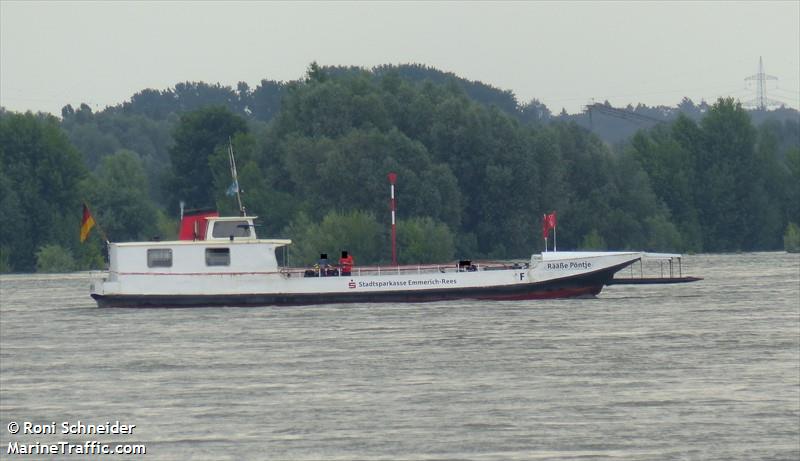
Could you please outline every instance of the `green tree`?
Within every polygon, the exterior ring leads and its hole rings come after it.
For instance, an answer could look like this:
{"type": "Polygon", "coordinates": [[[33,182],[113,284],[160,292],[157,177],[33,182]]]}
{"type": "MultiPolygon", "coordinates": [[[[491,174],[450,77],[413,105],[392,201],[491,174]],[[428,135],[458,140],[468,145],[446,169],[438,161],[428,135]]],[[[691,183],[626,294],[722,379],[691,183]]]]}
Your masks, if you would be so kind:
{"type": "Polygon", "coordinates": [[[12,272],[13,268],[11,264],[10,257],[10,251],[8,247],[0,247],[0,273],[8,273],[12,272]]]}
{"type": "MultiPolygon", "coordinates": [[[[3,168],[0,172],[0,210],[4,221],[0,229],[0,249],[2,249],[2,272],[11,272],[15,270],[14,260],[23,255],[24,249],[32,249],[33,242],[31,237],[27,234],[29,227],[25,220],[24,208],[16,189],[17,183],[5,174],[7,164],[3,164],[3,168]]],[[[23,270],[17,260],[18,270],[23,270]]]]}
{"type": "Polygon", "coordinates": [[[260,120],[267,122],[271,121],[281,110],[281,102],[287,90],[287,84],[280,82],[272,81],[264,79],[260,83],[250,94],[250,100],[247,106],[252,112],[254,117],[260,120]]]}
{"type": "Polygon", "coordinates": [[[291,238],[292,242],[288,249],[288,264],[292,266],[311,266],[318,258],[320,251],[320,245],[318,240],[319,232],[319,225],[311,220],[307,214],[303,212],[299,212],[290,223],[282,232],[283,235],[291,238]]]}
{"type": "Polygon", "coordinates": [[[760,189],[759,170],[754,153],[756,134],[747,114],[739,104],[730,99],[720,99],[701,122],[702,137],[696,165],[699,175],[695,190],[695,202],[699,210],[699,218],[705,239],[704,250],[711,251],[751,248],[752,236],[758,229],[750,223],[758,222],[762,214],[757,208],[763,201],[763,193],[760,189]]]}
{"type": "Polygon", "coordinates": [[[40,247],[36,252],[36,266],[37,272],[53,273],[70,272],[76,270],[76,264],[70,251],[56,244],[50,244],[40,247]]]}
{"type": "Polygon", "coordinates": [[[695,200],[694,191],[696,184],[695,150],[700,147],[697,143],[700,133],[696,123],[685,117],[680,117],[670,126],[657,127],[648,133],[640,131],[633,137],[628,151],[641,165],[652,184],[652,189],[667,208],[674,224],[681,236],[681,248],[696,251],[701,251],[703,242],[695,200]]]}
{"type": "Polygon", "coordinates": [[[662,214],[657,214],[645,218],[645,228],[647,239],[645,243],[640,248],[652,251],[680,251],[684,246],[682,237],[676,226],[662,214]]]}
{"type": "Polygon", "coordinates": [[[356,210],[345,213],[341,213],[333,211],[327,214],[320,224],[313,223],[305,213],[299,213],[283,233],[292,236],[293,244],[289,251],[292,264],[310,265],[317,261],[320,254],[325,253],[329,255],[329,259],[335,263],[341,250],[347,250],[354,256],[357,264],[373,264],[384,260],[389,257],[381,251],[382,242],[386,240],[381,228],[371,213],[356,210]]]}
{"type": "MultiPolygon", "coordinates": [[[[83,195],[91,205],[91,209],[96,221],[107,234],[108,238],[116,242],[126,241],[147,240],[157,236],[159,232],[159,218],[156,207],[147,195],[148,183],[141,160],[136,153],[123,150],[104,158],[95,175],[88,178],[82,185],[83,195]]],[[[102,244],[101,239],[91,240],[97,245],[102,244]]]]}
{"type": "Polygon", "coordinates": [[[227,145],[230,139],[237,133],[248,132],[245,120],[221,106],[213,106],[187,113],[182,116],[174,132],[174,145],[169,151],[171,162],[171,174],[168,182],[169,194],[172,198],[170,205],[176,209],[179,200],[184,200],[189,208],[207,207],[214,204],[213,174],[209,166],[209,158],[218,147],[227,145]]]}
{"type": "MultiPolygon", "coordinates": [[[[619,210],[612,210],[612,201],[619,198],[620,194],[619,186],[615,180],[614,167],[608,149],[595,137],[582,128],[573,123],[565,124],[561,123],[553,125],[563,168],[563,187],[565,198],[560,199],[563,206],[559,211],[559,220],[558,237],[562,248],[575,248],[585,235],[595,228],[603,238],[618,238],[618,229],[630,224],[627,217],[619,210]]],[[[542,212],[555,209],[548,206],[542,212]]]]}
{"type": "Polygon", "coordinates": [[[778,248],[781,231],[786,222],[785,210],[791,207],[792,182],[788,159],[785,166],[780,159],[781,155],[774,128],[755,129],[747,113],[731,99],[719,99],[699,125],[685,117],[680,117],[668,128],[657,128],[647,133],[639,133],[632,139],[631,150],[653,183],[653,188],[670,212],[661,218],[649,221],[648,225],[652,230],[655,223],[662,222],[662,231],[651,235],[651,242],[677,242],[664,219],[671,216],[680,235],[681,247],[697,251],[718,251],[767,249],[778,248]]]}
{"type": "Polygon", "coordinates": [[[783,238],[784,242],[784,248],[787,252],[796,253],[800,252],[800,226],[794,223],[789,223],[787,227],[783,238]]]}
{"type": "Polygon", "coordinates": [[[80,215],[80,198],[78,192],[78,184],[87,174],[81,155],[69,142],[67,138],[59,128],[57,119],[51,116],[0,112],[0,213],[5,221],[0,231],[0,247],[5,248],[14,271],[34,271],[36,262],[34,252],[45,244],[58,244],[67,249],[76,247],[80,215]]]}
{"type": "Polygon", "coordinates": [[[290,136],[284,145],[284,163],[296,191],[309,205],[307,209],[316,217],[324,216],[331,209],[347,210],[352,209],[368,210],[377,216],[386,216],[389,187],[386,176],[391,170],[398,174],[398,203],[406,215],[429,215],[455,226],[459,224],[461,216],[461,197],[455,177],[446,165],[434,164],[424,146],[413,141],[397,130],[391,130],[385,133],[373,129],[365,131],[354,129],[344,136],[335,139],[324,137],[315,139],[303,136],[290,136]]]}
{"type": "Polygon", "coordinates": [[[788,178],[786,184],[786,208],[787,220],[791,222],[800,222],[800,146],[799,146],[788,151],[786,155],[786,165],[788,172],[788,178]]]}
{"type": "Polygon", "coordinates": [[[429,217],[418,217],[398,221],[397,226],[398,252],[398,263],[403,264],[418,264],[447,262],[453,260],[455,251],[454,236],[446,224],[436,221],[429,217]]]}
{"type": "Polygon", "coordinates": [[[779,248],[781,244],[781,233],[786,225],[786,212],[791,206],[787,201],[792,185],[789,171],[786,164],[781,159],[777,134],[766,124],[757,129],[757,140],[754,152],[754,164],[757,174],[751,193],[756,194],[751,203],[756,213],[757,224],[750,234],[752,249],[763,250],[779,248]]]}
{"type": "Polygon", "coordinates": [[[591,229],[591,231],[583,237],[582,241],[579,248],[583,250],[587,250],[602,251],[607,249],[607,246],[603,238],[596,229],[591,229]]]}

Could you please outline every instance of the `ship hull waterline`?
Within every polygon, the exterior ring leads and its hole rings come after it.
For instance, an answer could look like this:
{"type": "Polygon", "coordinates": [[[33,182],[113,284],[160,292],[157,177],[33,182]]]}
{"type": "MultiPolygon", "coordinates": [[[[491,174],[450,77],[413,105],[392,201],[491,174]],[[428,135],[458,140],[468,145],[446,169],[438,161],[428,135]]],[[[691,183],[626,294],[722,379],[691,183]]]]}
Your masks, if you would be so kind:
{"type": "Polygon", "coordinates": [[[360,303],[416,303],[468,299],[501,301],[593,297],[599,294],[605,285],[609,284],[616,272],[632,263],[626,263],[592,272],[539,282],[520,284],[479,287],[413,290],[358,292],[294,293],[204,294],[153,294],[149,295],[139,294],[92,295],[100,307],[146,308],[207,307],[248,307],[271,306],[295,306],[325,304],[360,303]]]}

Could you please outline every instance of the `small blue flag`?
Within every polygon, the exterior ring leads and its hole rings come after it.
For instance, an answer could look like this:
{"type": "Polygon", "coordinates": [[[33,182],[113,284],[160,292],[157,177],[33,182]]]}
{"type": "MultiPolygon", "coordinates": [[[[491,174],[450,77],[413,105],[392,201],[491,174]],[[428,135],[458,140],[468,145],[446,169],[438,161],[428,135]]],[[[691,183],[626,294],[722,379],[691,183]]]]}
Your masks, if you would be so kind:
{"type": "Polygon", "coordinates": [[[239,190],[238,181],[235,180],[229,187],[226,192],[227,197],[228,196],[232,196],[236,194],[239,190]]]}

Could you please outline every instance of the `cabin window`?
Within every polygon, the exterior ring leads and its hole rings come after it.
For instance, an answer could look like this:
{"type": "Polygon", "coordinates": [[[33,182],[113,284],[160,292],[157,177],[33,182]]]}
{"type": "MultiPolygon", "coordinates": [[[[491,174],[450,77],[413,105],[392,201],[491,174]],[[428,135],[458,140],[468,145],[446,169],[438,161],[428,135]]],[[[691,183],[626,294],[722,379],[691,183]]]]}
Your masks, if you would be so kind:
{"type": "Polygon", "coordinates": [[[172,267],[172,249],[147,249],[147,264],[149,268],[158,267],[172,267]]]}
{"type": "Polygon", "coordinates": [[[205,253],[207,266],[230,266],[230,252],[229,248],[208,248],[205,253]]]}
{"type": "Polygon", "coordinates": [[[243,237],[248,237],[251,235],[250,224],[247,220],[241,220],[239,221],[216,221],[214,224],[212,234],[214,238],[228,238],[232,235],[234,238],[243,237]]]}

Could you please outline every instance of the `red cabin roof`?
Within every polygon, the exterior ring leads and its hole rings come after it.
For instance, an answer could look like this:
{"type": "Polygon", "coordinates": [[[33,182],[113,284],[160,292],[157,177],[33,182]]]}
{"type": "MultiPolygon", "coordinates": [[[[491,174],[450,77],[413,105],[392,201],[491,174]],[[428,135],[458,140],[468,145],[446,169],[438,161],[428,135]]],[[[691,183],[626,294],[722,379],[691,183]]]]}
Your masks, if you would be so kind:
{"type": "Polygon", "coordinates": [[[184,214],[181,223],[179,236],[179,240],[206,240],[207,218],[212,217],[218,217],[219,215],[217,211],[197,211],[184,214]]]}

